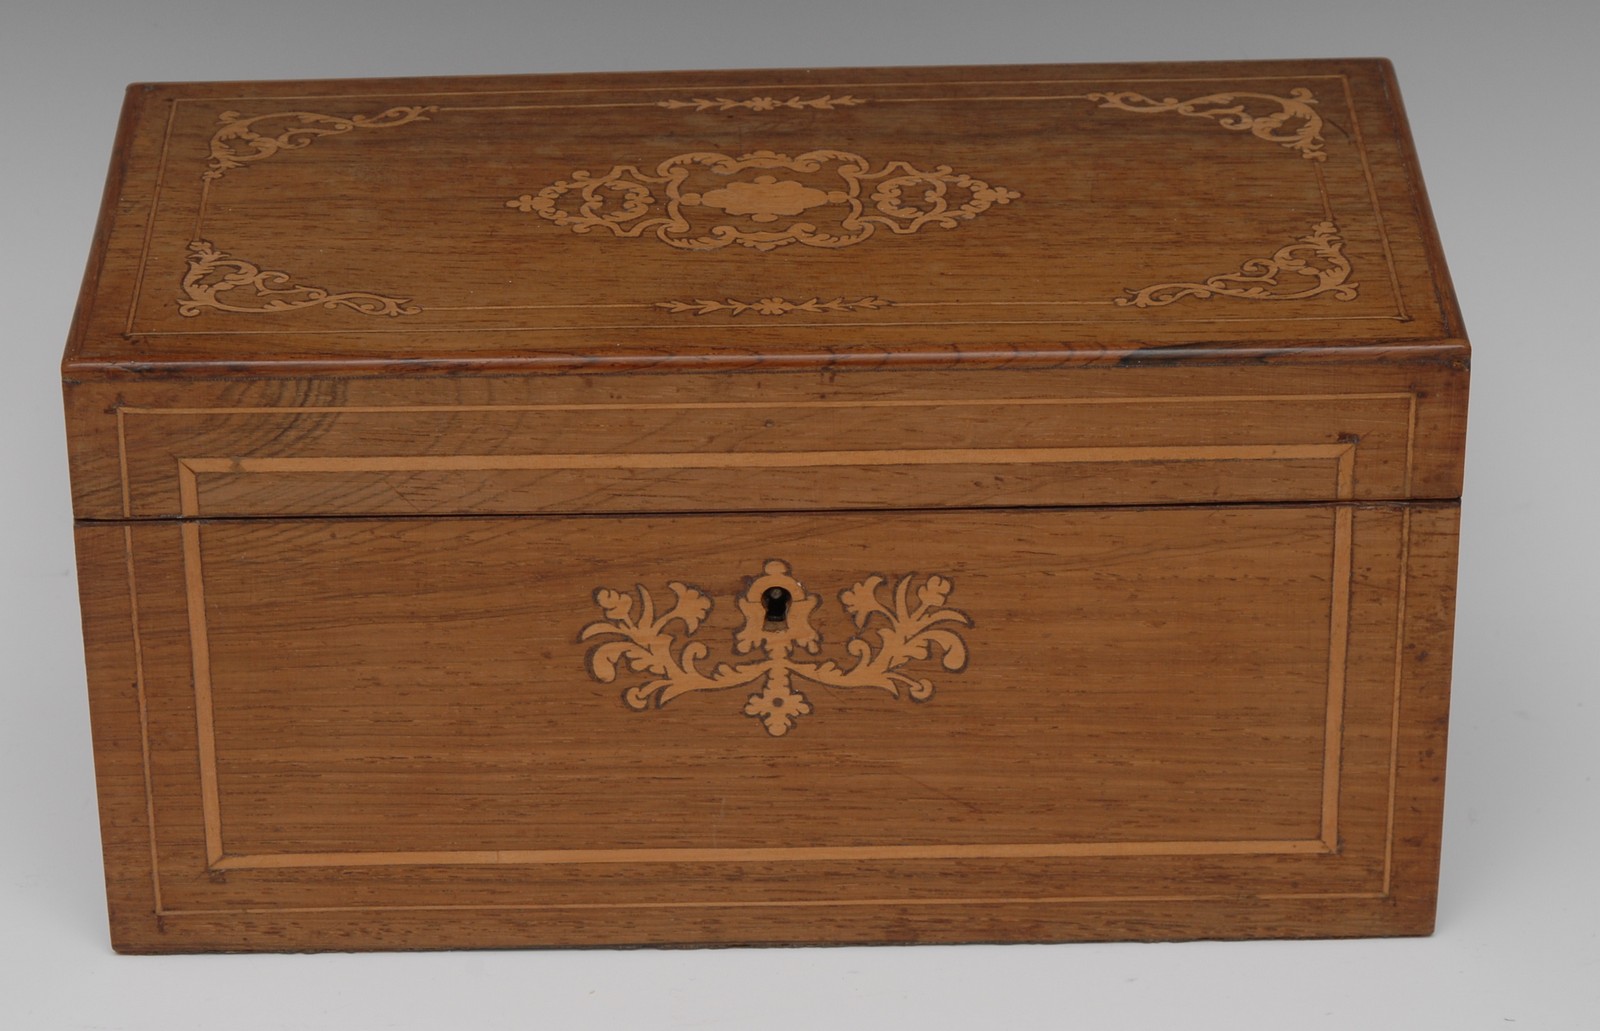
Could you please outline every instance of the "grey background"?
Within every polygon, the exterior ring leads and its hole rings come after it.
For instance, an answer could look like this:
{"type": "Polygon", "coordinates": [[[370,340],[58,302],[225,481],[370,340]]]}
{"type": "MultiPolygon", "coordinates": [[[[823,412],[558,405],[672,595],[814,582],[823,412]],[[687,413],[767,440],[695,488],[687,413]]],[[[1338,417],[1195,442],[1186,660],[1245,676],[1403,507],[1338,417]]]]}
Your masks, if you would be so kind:
{"type": "Polygon", "coordinates": [[[0,407],[0,558],[0,1028],[815,1028],[819,1027],[1600,1028],[1600,809],[1596,797],[1596,442],[1596,157],[1598,9],[1592,2],[1461,3],[1342,0],[1261,3],[786,0],[660,3],[340,2],[206,0],[87,3],[6,0],[0,7],[0,308],[6,360],[0,407]],[[1476,349],[1439,932],[1432,939],[1354,942],[117,958],[107,944],[70,539],[70,513],[56,367],[92,231],[122,87],[127,81],[781,66],[1242,58],[1384,55],[1396,61],[1441,230],[1476,349]]]}

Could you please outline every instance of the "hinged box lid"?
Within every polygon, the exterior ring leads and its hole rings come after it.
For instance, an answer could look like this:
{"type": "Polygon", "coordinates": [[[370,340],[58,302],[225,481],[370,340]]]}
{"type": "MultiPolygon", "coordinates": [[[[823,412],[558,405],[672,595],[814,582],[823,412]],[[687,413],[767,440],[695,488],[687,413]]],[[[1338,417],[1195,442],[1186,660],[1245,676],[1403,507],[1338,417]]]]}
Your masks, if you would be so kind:
{"type": "Polygon", "coordinates": [[[66,357],[69,375],[200,367],[210,375],[281,367],[351,371],[413,363],[485,366],[805,365],[897,361],[1092,361],[1225,353],[1239,357],[1427,353],[1464,360],[1465,345],[1387,61],[1328,61],[673,73],[132,86],[82,305],[66,357]]]}

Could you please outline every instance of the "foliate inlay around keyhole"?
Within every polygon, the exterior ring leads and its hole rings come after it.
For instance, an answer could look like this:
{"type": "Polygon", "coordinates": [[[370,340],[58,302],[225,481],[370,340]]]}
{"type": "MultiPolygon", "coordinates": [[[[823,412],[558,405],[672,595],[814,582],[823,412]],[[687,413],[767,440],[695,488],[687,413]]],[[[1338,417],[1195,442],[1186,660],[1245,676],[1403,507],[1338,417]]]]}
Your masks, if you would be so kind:
{"type": "Polygon", "coordinates": [[[823,652],[824,639],[812,622],[824,600],[807,592],[783,559],[768,559],[734,599],[742,624],[733,635],[732,661],[718,661],[710,644],[696,638],[713,611],[714,600],[683,581],[669,581],[672,600],[658,604],[644,584],[633,595],[600,586],[593,595],[604,617],[582,628],[579,641],[595,641],[586,659],[590,675],[603,684],[630,670],[649,678],[623,691],[623,703],[632,710],[657,709],[691,691],[749,690],[742,713],[759,721],[769,736],[782,737],[814,709],[800,685],[807,682],[831,689],[867,689],[920,703],[933,698],[933,681],[917,675],[910,665],[931,659],[952,673],[964,670],[968,657],[963,629],[973,626],[968,614],[945,605],[955,585],[945,576],[906,574],[892,581],[880,574],[868,575],[837,595],[854,634],[832,659],[823,652]]]}
{"type": "Polygon", "coordinates": [[[786,589],[774,586],[763,592],[761,599],[765,609],[765,622],[769,625],[781,625],[787,622],[789,608],[792,598],[790,592],[786,589]]]}

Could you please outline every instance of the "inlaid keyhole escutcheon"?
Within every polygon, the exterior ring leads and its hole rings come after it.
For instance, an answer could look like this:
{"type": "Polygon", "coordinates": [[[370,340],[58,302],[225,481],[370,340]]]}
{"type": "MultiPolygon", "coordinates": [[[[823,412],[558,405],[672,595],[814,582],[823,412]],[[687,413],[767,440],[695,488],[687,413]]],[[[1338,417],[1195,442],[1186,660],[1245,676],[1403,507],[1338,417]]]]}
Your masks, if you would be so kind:
{"type": "Polygon", "coordinates": [[[762,594],[762,602],[765,608],[765,622],[769,625],[780,625],[786,623],[792,597],[791,593],[784,588],[775,586],[768,589],[762,594]]]}
{"type": "Polygon", "coordinates": [[[715,659],[710,644],[694,638],[714,609],[714,600],[681,580],[668,582],[673,601],[659,603],[646,586],[638,585],[635,596],[601,586],[593,595],[605,618],[586,625],[578,639],[595,642],[586,658],[590,673],[598,682],[612,683],[622,671],[650,672],[653,676],[623,691],[623,703],[633,710],[659,709],[678,696],[697,691],[749,690],[743,710],[774,737],[784,735],[814,710],[799,684],[807,682],[835,689],[866,689],[923,703],[934,697],[934,682],[906,667],[929,660],[956,674],[967,667],[967,648],[963,633],[973,622],[967,614],[946,604],[955,585],[945,576],[906,574],[890,584],[883,575],[870,575],[837,594],[854,634],[831,659],[823,653],[826,642],[812,621],[824,599],[806,592],[783,559],[766,560],[760,575],[748,578],[734,602],[744,624],[734,633],[732,661],[715,659]]]}

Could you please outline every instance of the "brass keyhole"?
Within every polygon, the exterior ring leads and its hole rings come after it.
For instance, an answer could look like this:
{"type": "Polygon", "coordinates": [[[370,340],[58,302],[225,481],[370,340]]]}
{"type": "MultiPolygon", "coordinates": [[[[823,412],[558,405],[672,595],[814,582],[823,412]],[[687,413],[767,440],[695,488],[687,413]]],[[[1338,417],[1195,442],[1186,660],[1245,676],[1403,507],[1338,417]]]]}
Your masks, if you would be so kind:
{"type": "Polygon", "coordinates": [[[766,590],[761,597],[762,602],[765,607],[765,622],[769,625],[780,625],[786,623],[788,610],[792,599],[790,592],[784,588],[775,586],[766,590]]]}

